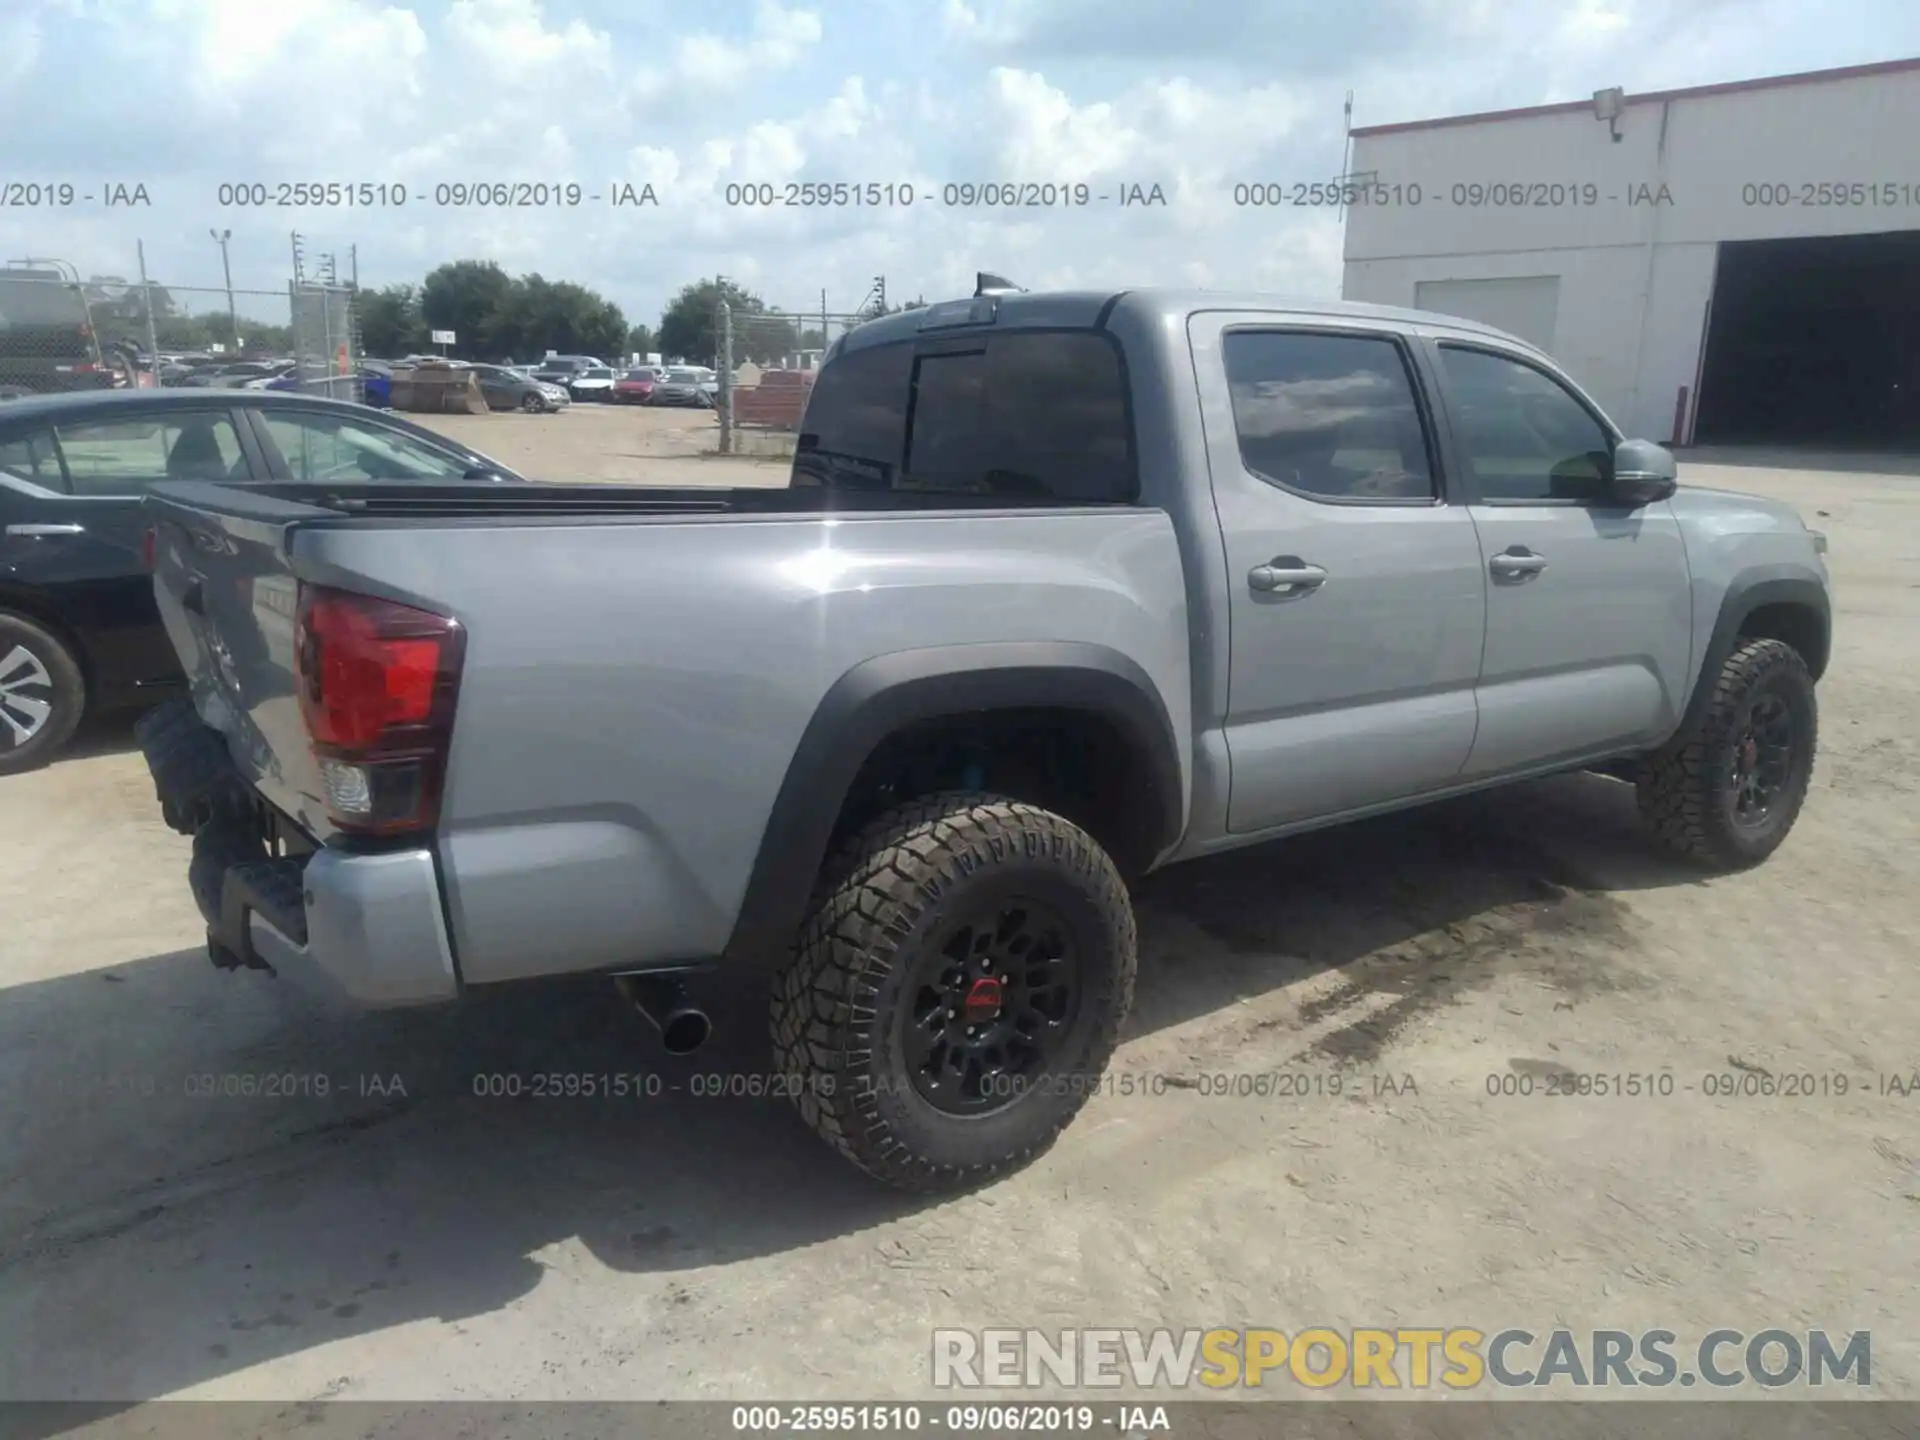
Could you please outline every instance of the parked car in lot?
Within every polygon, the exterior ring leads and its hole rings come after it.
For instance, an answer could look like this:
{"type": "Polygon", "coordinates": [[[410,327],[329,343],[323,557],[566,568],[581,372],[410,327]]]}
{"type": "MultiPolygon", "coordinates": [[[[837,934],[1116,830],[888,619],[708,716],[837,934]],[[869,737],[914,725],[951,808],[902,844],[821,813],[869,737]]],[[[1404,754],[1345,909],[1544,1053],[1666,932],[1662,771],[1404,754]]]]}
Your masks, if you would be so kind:
{"type": "Polygon", "coordinates": [[[636,404],[649,404],[654,389],[663,373],[653,367],[638,367],[623,371],[613,385],[610,399],[617,403],[636,404]]]}
{"type": "Polygon", "coordinates": [[[1136,932],[1126,881],[1159,866],[1528,777],[1589,768],[1632,778],[1657,839],[1709,868],[1756,864],[1784,841],[1806,795],[1831,623],[1824,541],[1788,505],[1677,484],[1671,455],[1624,435],[1549,358],[1523,341],[1466,320],[1373,306],[1164,291],[996,295],[875,319],[834,342],[810,396],[787,490],[405,485],[343,499],[321,484],[250,494],[219,483],[166,483],[153,494],[158,605],[195,690],[142,723],[142,743],[167,822],[194,837],[191,882],[216,964],[312,978],[373,1006],[452,1000],[464,991],[561,975],[611,973],[677,1052],[707,1038],[707,994],[768,992],[779,1088],[838,1152],[882,1180],[921,1191],[975,1185],[1043,1152],[1098,1086],[1134,992],[1136,932]],[[599,624],[605,615],[672,616],[671,625],[599,624]]]}
{"type": "Polygon", "coordinates": [[[263,360],[224,363],[219,365],[199,367],[177,383],[185,388],[237,388],[254,379],[271,378],[282,370],[279,362],[263,360]]]}
{"type": "Polygon", "coordinates": [[[505,367],[489,365],[472,365],[488,407],[495,410],[516,409],[532,413],[549,413],[564,408],[570,401],[570,394],[563,385],[527,378],[505,367]]]}
{"type": "Polygon", "coordinates": [[[596,357],[573,355],[557,355],[548,357],[532,369],[532,376],[542,382],[570,386],[575,379],[591,369],[605,368],[605,362],[596,357]]]}
{"type": "Polygon", "coordinates": [[[594,401],[605,402],[611,399],[615,383],[620,373],[612,368],[604,366],[594,366],[582,370],[566,383],[572,398],[579,401],[594,401]]]}
{"type": "Polygon", "coordinates": [[[146,703],[181,678],[177,658],[161,627],[143,554],[143,494],[158,481],[205,477],[243,484],[301,481],[346,493],[397,480],[488,475],[521,482],[509,468],[407,421],[371,413],[359,405],[263,391],[173,391],[148,389],[21,399],[0,408],[0,775],[34,766],[55,755],[83,714],[146,703]]]}
{"type": "Polygon", "coordinates": [[[656,405],[712,407],[715,403],[717,384],[709,373],[689,367],[670,367],[662,380],[655,385],[648,402],[656,405]]]}
{"type": "Polygon", "coordinates": [[[361,383],[363,403],[374,408],[391,409],[391,387],[394,369],[385,362],[369,360],[362,362],[358,372],[361,383]]]}
{"type": "Polygon", "coordinates": [[[100,350],[83,293],[78,286],[66,283],[59,271],[25,267],[0,267],[0,401],[35,394],[106,390],[114,387],[114,374],[100,350]]]}

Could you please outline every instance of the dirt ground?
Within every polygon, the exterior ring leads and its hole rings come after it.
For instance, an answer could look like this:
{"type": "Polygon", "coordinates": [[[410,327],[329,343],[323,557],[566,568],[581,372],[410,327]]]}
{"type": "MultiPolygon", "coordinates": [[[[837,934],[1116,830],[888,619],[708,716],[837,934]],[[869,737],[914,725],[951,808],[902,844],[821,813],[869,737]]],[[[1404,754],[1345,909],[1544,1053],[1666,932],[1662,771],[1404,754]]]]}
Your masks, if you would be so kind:
{"type": "MultiPolygon", "coordinates": [[[[1920,479],[1688,459],[1685,479],[1787,497],[1831,537],[1838,610],[1814,792],[1788,845],[1759,871],[1705,880],[1642,846],[1626,786],[1568,777],[1167,871],[1140,887],[1140,996],[1115,1069],[1156,1093],[1098,1097],[1053,1152],[1025,1173],[968,1198],[920,1203],[873,1189],[817,1143],[780,1102],[741,1099],[507,1100],[475,1097],[477,1076],[764,1069],[758,1015],[719,1015],[723,1039],[675,1063],[594,986],[489,1001],[451,1012],[346,1018],[310,1008],[266,978],[213,972],[184,880],[188,844],[164,829],[124,726],[95,726],[82,753],[0,789],[0,1398],[931,1398],[930,1330],[938,1326],[1434,1326],[1671,1329],[1690,1342],[1714,1327],[1871,1330],[1875,1395],[1920,1396],[1920,1098],[1883,1093],[1881,1077],[1919,1071],[1920,479]],[[1670,1093],[1549,1099],[1548,1076],[1664,1074],[1670,1093]],[[1849,1094],[1708,1096],[1760,1075],[1848,1077],[1849,1094]],[[202,1098],[197,1076],[290,1076],[291,1097],[202,1098]],[[1291,1097],[1238,1095],[1229,1076],[1290,1075],[1291,1097]]],[[[472,442],[540,472],[593,464],[601,438],[656,416],[575,414],[474,420],[472,442]]],[[[636,471],[712,462],[634,453],[636,471]]]]}
{"type": "Polygon", "coordinates": [[[789,467],[784,461],[713,455],[719,429],[715,415],[708,410],[580,403],[550,415],[528,415],[513,410],[482,415],[415,415],[407,417],[441,432],[535,480],[563,482],[620,482],[686,486],[785,485],[789,467]]]}

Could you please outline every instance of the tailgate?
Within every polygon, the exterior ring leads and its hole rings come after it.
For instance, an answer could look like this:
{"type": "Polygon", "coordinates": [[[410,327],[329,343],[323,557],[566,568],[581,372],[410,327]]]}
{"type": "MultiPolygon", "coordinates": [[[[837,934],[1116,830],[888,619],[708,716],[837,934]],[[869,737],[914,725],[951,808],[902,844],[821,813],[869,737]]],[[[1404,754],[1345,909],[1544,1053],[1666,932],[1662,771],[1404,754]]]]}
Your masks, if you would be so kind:
{"type": "Polygon", "coordinates": [[[294,648],[297,584],[289,557],[291,534],[302,519],[330,518],[329,512],[283,498],[216,484],[175,483],[155,487],[146,500],[154,531],[154,588],[162,621],[189,679],[194,705],[202,720],[225,736],[234,764],[265,798],[319,839],[333,830],[319,799],[322,786],[296,697],[294,648]]]}

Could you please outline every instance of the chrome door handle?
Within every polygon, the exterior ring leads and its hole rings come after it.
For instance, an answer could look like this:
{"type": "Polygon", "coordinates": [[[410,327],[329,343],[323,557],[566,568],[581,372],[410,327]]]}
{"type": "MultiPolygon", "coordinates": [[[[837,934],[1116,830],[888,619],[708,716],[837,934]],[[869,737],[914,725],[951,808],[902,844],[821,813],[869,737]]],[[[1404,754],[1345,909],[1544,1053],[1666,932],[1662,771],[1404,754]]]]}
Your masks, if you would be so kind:
{"type": "Polygon", "coordinates": [[[83,534],[86,528],[78,523],[19,523],[6,526],[6,535],[16,537],[45,537],[83,534]]]}
{"type": "Polygon", "coordinates": [[[1515,547],[1489,558],[1489,569],[1495,578],[1522,580],[1528,579],[1544,571],[1548,563],[1544,558],[1521,547],[1515,547]]]}
{"type": "Polygon", "coordinates": [[[1265,593],[1281,593],[1283,598],[1294,598],[1312,593],[1326,581],[1327,573],[1323,568],[1308,564],[1294,556],[1282,556],[1251,570],[1247,577],[1250,588],[1265,593]]]}

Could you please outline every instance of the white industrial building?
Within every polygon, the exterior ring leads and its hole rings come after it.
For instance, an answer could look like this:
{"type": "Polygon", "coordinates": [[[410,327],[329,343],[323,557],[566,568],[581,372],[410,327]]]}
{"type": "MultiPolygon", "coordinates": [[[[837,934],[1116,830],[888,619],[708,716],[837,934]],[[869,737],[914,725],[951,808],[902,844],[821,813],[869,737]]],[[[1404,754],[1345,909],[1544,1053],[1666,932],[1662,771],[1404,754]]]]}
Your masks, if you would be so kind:
{"type": "Polygon", "coordinates": [[[1673,443],[1775,443],[1920,449],[1920,59],[1654,93],[1603,91],[1587,101],[1353,129],[1350,170],[1368,193],[1346,212],[1343,294],[1349,299],[1437,310],[1493,323],[1547,349],[1632,434],[1673,443]]]}

